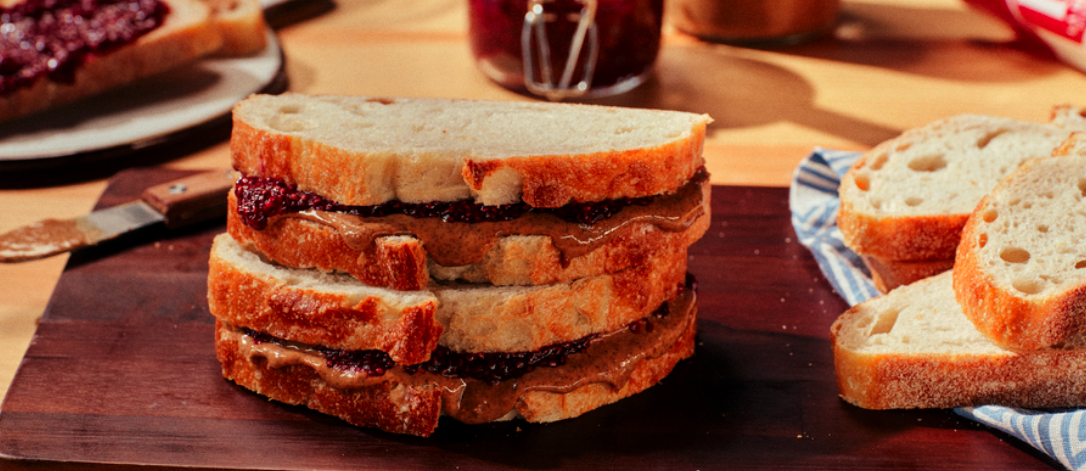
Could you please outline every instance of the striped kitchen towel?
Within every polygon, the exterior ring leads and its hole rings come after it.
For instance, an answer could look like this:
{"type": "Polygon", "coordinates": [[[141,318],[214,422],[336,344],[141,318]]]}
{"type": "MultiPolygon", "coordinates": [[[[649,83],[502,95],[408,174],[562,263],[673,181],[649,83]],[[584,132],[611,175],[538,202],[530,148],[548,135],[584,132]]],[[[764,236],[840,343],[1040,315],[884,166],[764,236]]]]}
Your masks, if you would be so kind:
{"type": "MultiPolygon", "coordinates": [[[[800,242],[811,251],[821,270],[834,288],[851,306],[880,294],[871,282],[870,273],[856,254],[844,246],[836,221],[839,204],[837,189],[841,178],[861,153],[816,148],[795,170],[790,189],[790,206],[792,223],[800,242]]],[[[998,406],[961,407],[953,410],[959,415],[999,430],[1025,442],[1055,459],[1071,470],[1086,470],[1086,409],[1028,410],[998,406]]]]}

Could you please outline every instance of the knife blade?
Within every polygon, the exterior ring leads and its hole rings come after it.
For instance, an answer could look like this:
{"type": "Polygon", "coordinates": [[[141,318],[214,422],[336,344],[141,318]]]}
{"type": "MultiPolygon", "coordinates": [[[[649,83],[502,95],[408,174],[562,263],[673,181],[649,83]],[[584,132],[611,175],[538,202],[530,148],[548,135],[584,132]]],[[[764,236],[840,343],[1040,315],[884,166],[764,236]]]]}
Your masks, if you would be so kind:
{"type": "Polygon", "coordinates": [[[225,216],[227,195],[234,182],[234,176],[230,170],[214,170],[193,175],[145,189],[139,200],[96,211],[81,217],[66,219],[46,219],[8,232],[0,235],[0,262],[20,262],[38,259],[96,244],[144,227],[161,223],[171,230],[225,216]]]}

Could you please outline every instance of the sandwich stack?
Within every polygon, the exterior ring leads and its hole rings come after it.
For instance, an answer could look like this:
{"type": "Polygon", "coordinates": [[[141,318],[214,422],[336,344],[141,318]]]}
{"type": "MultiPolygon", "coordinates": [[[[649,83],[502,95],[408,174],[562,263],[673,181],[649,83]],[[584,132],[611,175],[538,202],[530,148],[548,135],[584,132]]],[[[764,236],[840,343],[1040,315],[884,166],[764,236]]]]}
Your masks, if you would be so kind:
{"type": "Polygon", "coordinates": [[[235,106],[231,153],[239,178],[230,197],[228,233],[216,237],[210,258],[209,305],[216,320],[216,351],[227,379],[268,398],[334,415],[356,425],[421,436],[432,434],[442,414],[470,424],[520,417],[538,423],[574,417],[653,386],[693,352],[696,313],[695,284],[686,272],[687,248],[709,228],[709,185],[701,154],[707,115],[580,105],[285,94],[252,96],[235,106]]]}
{"type": "Polygon", "coordinates": [[[884,295],[859,304],[840,316],[831,329],[838,385],[842,398],[857,406],[874,409],[907,408],[944,408],[990,404],[1030,408],[1086,406],[1086,246],[1082,243],[1086,230],[1086,134],[1074,133],[1049,156],[1026,160],[982,198],[965,222],[952,270],[893,290],[884,295]]]}

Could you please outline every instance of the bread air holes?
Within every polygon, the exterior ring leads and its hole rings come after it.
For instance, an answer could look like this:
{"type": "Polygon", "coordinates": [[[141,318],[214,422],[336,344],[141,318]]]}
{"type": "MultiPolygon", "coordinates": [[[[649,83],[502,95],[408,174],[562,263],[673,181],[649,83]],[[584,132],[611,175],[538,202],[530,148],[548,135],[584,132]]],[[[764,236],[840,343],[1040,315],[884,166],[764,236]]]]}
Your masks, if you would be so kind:
{"type": "Polygon", "coordinates": [[[1040,293],[1043,289],[1043,281],[1031,278],[1020,278],[1012,281],[1012,287],[1017,290],[1025,294],[1030,295],[1040,293]]]}
{"type": "Polygon", "coordinates": [[[885,165],[889,158],[888,154],[884,153],[880,153],[873,158],[869,166],[872,171],[877,171],[881,169],[885,165]]]}
{"type": "Polygon", "coordinates": [[[983,149],[989,145],[994,139],[1003,134],[1007,132],[1007,130],[997,130],[982,137],[978,140],[977,145],[978,149],[983,149]]]}
{"type": "Polygon", "coordinates": [[[905,203],[906,205],[910,207],[914,207],[918,206],[924,202],[924,198],[917,197],[913,196],[915,197],[910,197],[906,198],[905,203]]]}
{"type": "Polygon", "coordinates": [[[288,133],[304,131],[315,127],[315,122],[308,118],[300,114],[302,108],[296,105],[286,105],[279,108],[278,112],[270,117],[266,122],[267,125],[275,130],[288,133]]]}
{"type": "Polygon", "coordinates": [[[1086,268],[1086,260],[1081,260],[1077,262],[1076,262],[1074,266],[1075,269],[1081,269],[1086,268]]]}
{"type": "Polygon", "coordinates": [[[868,191],[870,187],[870,179],[868,175],[863,173],[855,175],[854,181],[858,189],[862,191],[868,191]]]}
{"type": "Polygon", "coordinates": [[[1030,251],[1016,247],[1007,247],[1002,250],[999,255],[1002,260],[1009,263],[1019,264],[1028,262],[1030,258],[1030,251]]]}
{"type": "Polygon", "coordinates": [[[997,219],[998,215],[998,210],[990,208],[983,211],[981,215],[983,221],[987,223],[992,223],[997,219]]]}
{"type": "Polygon", "coordinates": [[[899,310],[891,309],[878,313],[871,330],[871,335],[884,334],[888,334],[892,329],[896,323],[900,312],[899,310]]]}
{"type": "Polygon", "coordinates": [[[988,241],[988,237],[986,233],[981,233],[978,237],[978,244],[979,248],[984,248],[986,245],[988,241]]]}
{"type": "Polygon", "coordinates": [[[943,169],[948,165],[944,155],[940,154],[931,154],[929,155],[919,156],[909,161],[908,166],[911,170],[919,172],[934,172],[943,169]]]}
{"type": "Polygon", "coordinates": [[[1077,187],[1078,187],[1080,193],[1079,197],[1086,197],[1086,178],[1080,178],[1077,183],[1077,187]]]}

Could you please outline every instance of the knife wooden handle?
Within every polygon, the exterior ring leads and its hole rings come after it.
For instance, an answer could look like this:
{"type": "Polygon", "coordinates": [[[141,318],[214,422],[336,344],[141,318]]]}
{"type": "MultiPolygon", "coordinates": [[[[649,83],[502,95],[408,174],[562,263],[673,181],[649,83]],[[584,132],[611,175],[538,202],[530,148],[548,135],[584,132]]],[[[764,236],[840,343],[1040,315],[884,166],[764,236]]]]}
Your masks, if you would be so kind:
{"type": "Polygon", "coordinates": [[[215,170],[197,174],[177,180],[147,188],[140,198],[164,215],[166,227],[171,229],[224,216],[226,212],[227,195],[236,179],[230,170],[215,170]]]}

